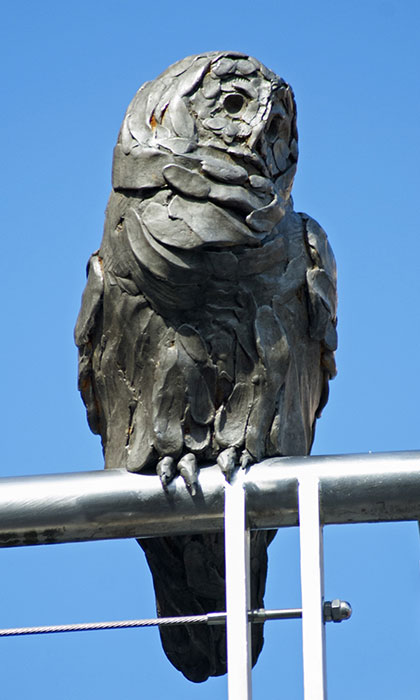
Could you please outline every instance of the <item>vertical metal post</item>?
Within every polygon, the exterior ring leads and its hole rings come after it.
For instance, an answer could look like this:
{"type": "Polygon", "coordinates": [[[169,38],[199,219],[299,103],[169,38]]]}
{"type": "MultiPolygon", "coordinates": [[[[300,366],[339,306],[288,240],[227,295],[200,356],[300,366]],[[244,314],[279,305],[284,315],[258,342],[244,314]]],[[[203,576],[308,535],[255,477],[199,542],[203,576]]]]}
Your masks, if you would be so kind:
{"type": "Polygon", "coordinates": [[[244,485],[241,471],[232,482],[225,485],[225,545],[227,633],[228,695],[229,700],[251,700],[252,696],[251,675],[251,649],[250,645],[251,633],[248,612],[250,608],[249,552],[250,542],[250,535],[246,525],[246,502],[244,485]]]}
{"type": "Polygon", "coordinates": [[[302,613],[304,696],[305,700],[326,700],[327,696],[326,682],[325,647],[325,628],[323,612],[324,595],[323,548],[323,533],[320,525],[319,502],[319,479],[311,476],[299,478],[299,510],[302,613]]]}

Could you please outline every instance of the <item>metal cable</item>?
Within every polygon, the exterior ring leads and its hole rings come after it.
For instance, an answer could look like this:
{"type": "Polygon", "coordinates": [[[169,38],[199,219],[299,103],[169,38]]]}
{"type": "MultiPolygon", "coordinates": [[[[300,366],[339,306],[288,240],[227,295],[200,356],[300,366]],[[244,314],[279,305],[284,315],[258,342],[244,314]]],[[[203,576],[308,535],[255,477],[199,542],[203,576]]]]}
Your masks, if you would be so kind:
{"type": "Polygon", "coordinates": [[[177,625],[190,624],[208,624],[208,615],[190,616],[175,618],[146,619],[89,623],[85,623],[31,627],[0,629],[0,636],[15,636],[56,633],[88,631],[144,627],[177,625]]]}
{"type": "MultiPolygon", "coordinates": [[[[29,635],[102,630],[147,627],[183,625],[188,624],[224,624],[226,620],[226,612],[219,612],[200,615],[176,617],[170,617],[91,623],[84,623],[31,627],[12,628],[0,629],[0,637],[5,637],[29,635]]],[[[261,610],[249,611],[249,620],[256,623],[262,623],[267,620],[300,618],[302,614],[301,609],[277,610],[261,610]]]]}

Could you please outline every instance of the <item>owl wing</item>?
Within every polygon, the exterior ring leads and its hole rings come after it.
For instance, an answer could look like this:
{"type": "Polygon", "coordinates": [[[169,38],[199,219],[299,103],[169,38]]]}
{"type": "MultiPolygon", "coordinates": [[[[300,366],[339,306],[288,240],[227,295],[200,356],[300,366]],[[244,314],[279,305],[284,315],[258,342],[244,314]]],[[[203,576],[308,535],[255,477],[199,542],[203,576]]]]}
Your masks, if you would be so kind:
{"type": "Polygon", "coordinates": [[[301,214],[306,233],[306,238],[312,263],[312,267],[307,270],[306,277],[309,299],[309,329],[311,338],[320,342],[321,346],[321,365],[324,375],[323,388],[316,417],[320,417],[322,409],[327,404],[329,389],[329,381],[337,374],[334,353],[337,348],[337,276],[335,259],[324,230],[315,220],[305,214],[301,214]]]}
{"type": "Polygon", "coordinates": [[[78,384],[83,400],[86,406],[89,425],[92,431],[97,434],[101,433],[99,408],[95,393],[92,368],[93,346],[92,337],[99,327],[102,314],[102,307],[104,284],[102,261],[97,252],[90,257],[87,269],[87,283],[83,294],[81,307],[76,324],[74,335],[79,351],[78,384]]]}

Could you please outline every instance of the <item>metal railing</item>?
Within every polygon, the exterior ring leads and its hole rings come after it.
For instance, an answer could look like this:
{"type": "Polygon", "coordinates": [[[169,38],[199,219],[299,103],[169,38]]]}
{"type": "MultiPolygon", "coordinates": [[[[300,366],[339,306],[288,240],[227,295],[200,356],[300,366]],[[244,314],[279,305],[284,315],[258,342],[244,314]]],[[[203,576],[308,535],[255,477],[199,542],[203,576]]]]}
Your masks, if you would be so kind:
{"type": "MultiPolygon", "coordinates": [[[[181,478],[176,479],[164,492],[157,476],[134,475],[122,470],[117,470],[0,479],[0,547],[119,538],[137,538],[225,530],[226,564],[226,617],[228,652],[228,684],[229,700],[251,700],[251,670],[248,639],[250,624],[258,620],[291,616],[302,617],[304,681],[305,700],[326,700],[325,659],[325,620],[339,621],[349,616],[351,610],[339,602],[325,603],[323,585],[322,527],[328,524],[418,520],[420,516],[420,452],[392,453],[269,459],[244,471],[240,470],[229,485],[217,467],[201,469],[196,496],[191,496],[181,478]],[[269,529],[300,524],[302,610],[293,611],[251,611],[249,603],[249,529],[269,529]]],[[[118,623],[91,623],[102,629],[118,625],[127,627],[159,622],[134,620],[118,623]]],[[[26,633],[69,631],[72,625],[59,628],[27,628],[26,633]]],[[[219,613],[218,620],[202,620],[198,623],[225,623],[219,613]]],[[[19,630],[2,630],[3,636],[19,630]]]]}

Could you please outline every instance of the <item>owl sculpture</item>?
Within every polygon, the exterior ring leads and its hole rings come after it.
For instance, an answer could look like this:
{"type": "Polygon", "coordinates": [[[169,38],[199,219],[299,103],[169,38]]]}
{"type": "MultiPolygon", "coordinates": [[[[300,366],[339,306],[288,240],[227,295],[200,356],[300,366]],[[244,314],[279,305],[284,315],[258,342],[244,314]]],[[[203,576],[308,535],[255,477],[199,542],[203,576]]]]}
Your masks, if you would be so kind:
{"type": "MultiPolygon", "coordinates": [[[[248,468],[265,457],[308,454],[313,441],[315,422],[327,400],[329,379],[335,375],[336,323],[336,272],[334,258],[324,230],[308,215],[294,212],[291,191],[298,155],[295,102],[291,87],[257,60],[239,52],[213,52],[185,58],[140,88],[127,110],[114,152],[112,193],[108,204],[102,245],[89,261],[88,278],[75,333],[79,354],[79,385],[92,431],[101,435],[106,468],[125,468],[131,472],[158,473],[165,491],[176,474],[181,474],[192,499],[196,497],[197,470],[217,462],[228,481],[235,469],[248,468]]],[[[189,615],[225,610],[224,552],[223,533],[140,540],[152,573],[159,616],[189,615]]],[[[168,658],[189,680],[199,682],[226,672],[225,628],[201,625],[160,629],[163,646],[168,658]]],[[[262,608],[267,568],[267,547],[273,537],[273,532],[252,532],[251,549],[251,607],[262,608]]],[[[255,664],[263,644],[262,625],[252,626],[252,655],[255,664]]]]}

